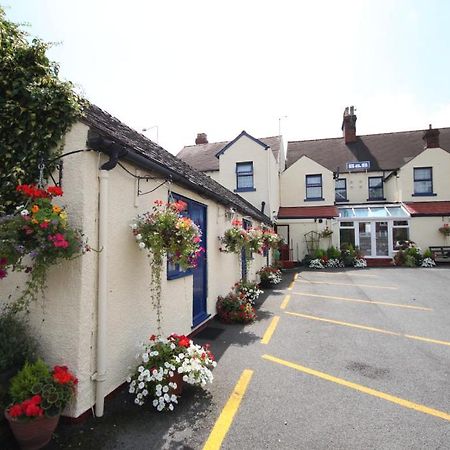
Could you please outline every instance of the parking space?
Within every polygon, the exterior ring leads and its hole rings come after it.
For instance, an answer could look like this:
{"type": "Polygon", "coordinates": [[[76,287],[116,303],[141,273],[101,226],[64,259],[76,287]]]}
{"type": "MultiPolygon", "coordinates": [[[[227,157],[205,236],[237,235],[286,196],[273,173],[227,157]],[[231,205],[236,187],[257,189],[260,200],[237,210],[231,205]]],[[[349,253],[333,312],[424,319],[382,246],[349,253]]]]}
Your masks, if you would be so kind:
{"type": "Polygon", "coordinates": [[[229,431],[221,444],[222,448],[352,448],[399,448],[403,449],[448,448],[450,421],[450,307],[450,270],[440,269],[384,269],[346,270],[340,272],[306,271],[293,276],[285,289],[268,298],[261,309],[269,313],[260,330],[261,340],[248,359],[247,366],[254,372],[229,431]]]}

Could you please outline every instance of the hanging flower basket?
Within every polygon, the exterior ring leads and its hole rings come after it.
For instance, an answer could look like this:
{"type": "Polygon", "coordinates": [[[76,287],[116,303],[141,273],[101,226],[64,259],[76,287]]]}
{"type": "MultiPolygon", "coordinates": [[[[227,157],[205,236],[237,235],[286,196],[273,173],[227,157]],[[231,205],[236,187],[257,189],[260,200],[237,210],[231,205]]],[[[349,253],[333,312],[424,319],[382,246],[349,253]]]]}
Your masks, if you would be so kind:
{"type": "Polygon", "coordinates": [[[179,266],[183,270],[195,267],[199,256],[204,250],[201,246],[201,230],[191,219],[182,215],[187,203],[181,201],[165,203],[157,199],[151,211],[137,217],[131,225],[132,231],[140,250],[147,250],[151,266],[151,283],[153,304],[157,312],[158,332],[160,332],[161,310],[160,300],[161,292],[161,275],[164,258],[167,257],[168,261],[179,266]]]}
{"type": "Polygon", "coordinates": [[[320,237],[324,238],[328,238],[332,236],[333,233],[334,232],[327,227],[320,233],[320,237]]]}
{"type": "Polygon", "coordinates": [[[443,235],[447,237],[450,236],[450,226],[447,224],[445,224],[445,225],[439,228],[439,232],[443,234],[443,235]]]}
{"type": "Polygon", "coordinates": [[[266,249],[278,249],[283,240],[274,230],[268,227],[263,227],[262,230],[262,237],[264,251],[266,249]]]}
{"type": "Polygon", "coordinates": [[[219,238],[222,244],[221,250],[228,253],[240,253],[242,249],[246,247],[249,240],[248,231],[242,227],[242,222],[236,219],[232,221],[232,227],[226,230],[223,237],[219,238]]]}
{"type": "Polygon", "coordinates": [[[31,274],[20,297],[12,306],[14,310],[19,311],[27,309],[31,300],[35,300],[39,292],[44,291],[48,268],[58,263],[62,260],[76,257],[91,249],[84,240],[81,231],[70,227],[68,223],[68,215],[64,208],[53,203],[52,199],[63,194],[62,189],[56,186],[51,186],[46,189],[42,189],[32,185],[19,185],[16,190],[28,198],[27,204],[16,207],[16,214],[0,217],[0,279],[7,276],[8,270],[21,271],[31,274]]]}

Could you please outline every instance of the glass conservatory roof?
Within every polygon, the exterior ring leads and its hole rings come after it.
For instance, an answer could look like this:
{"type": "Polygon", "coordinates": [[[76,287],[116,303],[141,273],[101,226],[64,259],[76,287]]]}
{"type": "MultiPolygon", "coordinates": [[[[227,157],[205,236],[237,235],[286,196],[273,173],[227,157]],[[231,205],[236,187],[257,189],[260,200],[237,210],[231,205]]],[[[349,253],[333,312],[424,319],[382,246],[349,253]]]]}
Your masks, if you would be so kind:
{"type": "Polygon", "coordinates": [[[410,215],[402,205],[375,205],[371,206],[363,206],[345,207],[339,208],[339,218],[353,218],[399,218],[410,217],[410,215]]]}

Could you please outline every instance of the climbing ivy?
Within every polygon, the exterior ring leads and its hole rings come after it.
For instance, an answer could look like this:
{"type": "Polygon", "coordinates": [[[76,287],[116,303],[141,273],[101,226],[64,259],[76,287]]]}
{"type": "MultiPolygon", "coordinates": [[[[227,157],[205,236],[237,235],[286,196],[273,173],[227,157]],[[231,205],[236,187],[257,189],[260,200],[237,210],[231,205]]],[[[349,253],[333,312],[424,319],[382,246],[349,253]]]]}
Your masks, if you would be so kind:
{"type": "MultiPolygon", "coordinates": [[[[61,138],[82,113],[83,101],[74,91],[72,83],[59,80],[58,75],[59,66],[47,58],[46,52],[50,45],[39,39],[34,39],[30,42],[27,33],[20,29],[18,25],[7,20],[3,9],[0,6],[0,181],[0,212],[12,212],[20,200],[19,194],[15,190],[16,185],[20,183],[32,184],[36,182],[39,174],[38,164],[41,158],[47,160],[56,157],[60,151],[61,138]]],[[[45,177],[55,167],[46,167],[45,177]]]]}

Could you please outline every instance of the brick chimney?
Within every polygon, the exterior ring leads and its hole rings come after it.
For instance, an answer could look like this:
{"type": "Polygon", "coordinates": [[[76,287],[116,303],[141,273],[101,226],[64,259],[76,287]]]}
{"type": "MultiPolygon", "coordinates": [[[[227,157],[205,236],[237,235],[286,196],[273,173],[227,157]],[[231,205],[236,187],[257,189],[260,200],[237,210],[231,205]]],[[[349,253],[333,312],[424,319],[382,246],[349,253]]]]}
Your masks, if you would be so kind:
{"type": "Polygon", "coordinates": [[[205,133],[198,133],[196,139],[195,138],[195,143],[196,145],[201,144],[207,144],[208,142],[207,138],[207,134],[205,133]]]}
{"type": "Polygon", "coordinates": [[[345,108],[343,115],[342,130],[345,144],[356,142],[356,123],[357,117],[355,114],[355,110],[354,106],[350,106],[345,108]]]}
{"type": "Polygon", "coordinates": [[[425,148],[438,148],[440,147],[439,136],[440,132],[439,129],[432,129],[432,125],[430,123],[429,128],[429,129],[424,132],[423,139],[425,142],[425,148]]]}

